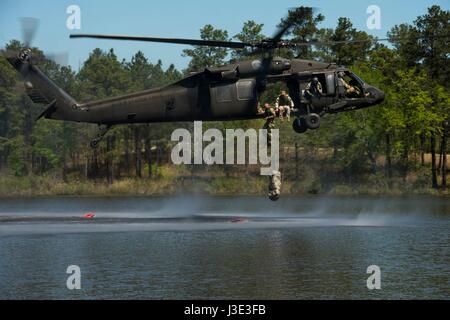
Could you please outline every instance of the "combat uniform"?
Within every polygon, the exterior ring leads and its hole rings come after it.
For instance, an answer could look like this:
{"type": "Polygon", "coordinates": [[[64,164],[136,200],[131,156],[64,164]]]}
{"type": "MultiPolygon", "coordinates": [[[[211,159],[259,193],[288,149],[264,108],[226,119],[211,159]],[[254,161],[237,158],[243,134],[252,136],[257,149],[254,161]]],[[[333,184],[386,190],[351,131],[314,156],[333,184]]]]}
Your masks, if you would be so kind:
{"type": "Polygon", "coordinates": [[[351,97],[356,97],[361,96],[361,90],[357,87],[350,85],[344,78],[340,76],[338,79],[339,79],[340,83],[345,89],[346,96],[351,97]]]}
{"type": "Polygon", "coordinates": [[[294,107],[294,103],[292,99],[289,95],[285,95],[281,94],[276,100],[276,104],[275,106],[276,108],[279,112],[279,116],[282,121],[285,113],[288,120],[290,119],[290,115],[291,109],[295,108],[294,107]]]}
{"type": "Polygon", "coordinates": [[[266,121],[263,127],[263,129],[267,129],[267,146],[271,146],[272,133],[271,130],[276,128],[274,123],[276,116],[276,112],[274,108],[270,107],[265,107],[264,112],[265,119],[266,121]]]}
{"type": "Polygon", "coordinates": [[[320,96],[324,93],[323,92],[322,86],[320,82],[317,82],[315,85],[313,82],[309,82],[305,89],[305,91],[307,95],[308,98],[311,98],[315,96],[320,96]]]}
{"type": "Polygon", "coordinates": [[[271,176],[269,176],[269,190],[268,195],[269,199],[273,201],[277,201],[278,200],[281,193],[281,185],[282,181],[281,176],[281,172],[275,170],[271,176]]]}

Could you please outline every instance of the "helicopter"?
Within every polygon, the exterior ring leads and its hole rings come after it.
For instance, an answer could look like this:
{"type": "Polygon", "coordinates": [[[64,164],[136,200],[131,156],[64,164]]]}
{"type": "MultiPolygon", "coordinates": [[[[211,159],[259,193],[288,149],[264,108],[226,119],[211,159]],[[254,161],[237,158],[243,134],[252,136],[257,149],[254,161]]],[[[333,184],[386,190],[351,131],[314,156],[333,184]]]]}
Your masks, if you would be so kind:
{"type": "MultiPolygon", "coordinates": [[[[24,80],[26,92],[34,103],[46,105],[44,110],[37,119],[41,118],[77,122],[99,124],[99,134],[89,143],[92,148],[98,147],[99,143],[112,126],[124,124],[151,123],[191,121],[219,121],[259,119],[265,116],[258,111],[260,97],[270,83],[282,82],[286,85],[295,107],[291,113],[294,132],[301,133],[319,128],[321,118],[328,113],[336,113],[369,107],[382,103],[386,95],[377,88],[365,82],[349,69],[334,64],[302,59],[287,59],[276,56],[275,51],[281,48],[296,48],[321,44],[315,41],[302,43],[281,39],[294,24],[288,19],[279,29],[272,38],[257,42],[243,42],[166,38],[89,34],[70,34],[71,39],[82,38],[153,42],[238,49],[250,48],[261,54],[261,58],[237,62],[215,67],[207,67],[200,71],[192,73],[180,80],[169,85],[97,101],[80,103],[59,87],[39,69],[32,56],[31,49],[25,48],[17,54],[7,57],[8,62],[20,73],[24,80]],[[316,77],[324,89],[320,96],[306,97],[305,88],[316,77]],[[348,95],[342,81],[344,79],[358,90],[358,95],[348,95]]],[[[356,41],[326,42],[326,44],[345,44],[356,41]]],[[[308,7],[303,11],[307,13],[308,7]]]]}

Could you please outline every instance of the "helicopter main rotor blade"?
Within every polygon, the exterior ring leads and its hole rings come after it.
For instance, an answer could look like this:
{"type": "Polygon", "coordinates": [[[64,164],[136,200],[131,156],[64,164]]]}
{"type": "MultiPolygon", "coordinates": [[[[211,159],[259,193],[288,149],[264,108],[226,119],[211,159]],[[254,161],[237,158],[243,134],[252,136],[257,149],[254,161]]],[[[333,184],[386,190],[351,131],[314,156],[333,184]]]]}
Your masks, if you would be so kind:
{"type": "Polygon", "coordinates": [[[20,21],[22,36],[23,43],[25,44],[25,47],[29,48],[32,44],[34,38],[36,34],[37,30],[39,26],[39,21],[37,18],[29,17],[21,17],[20,21]]]}
{"type": "Polygon", "coordinates": [[[289,12],[288,16],[284,19],[280,25],[279,25],[277,30],[272,38],[264,42],[258,43],[257,50],[253,53],[261,53],[265,55],[262,61],[263,71],[260,80],[265,79],[270,71],[270,67],[273,61],[275,53],[275,49],[279,48],[281,43],[281,39],[290,31],[294,24],[290,16],[291,12],[289,12]]]}
{"type": "MultiPolygon", "coordinates": [[[[244,42],[222,41],[173,38],[163,38],[139,36],[113,35],[87,34],[74,34],[70,35],[70,38],[83,38],[102,39],[113,40],[136,41],[191,45],[218,47],[236,49],[243,49],[247,47],[257,48],[256,52],[263,52],[271,49],[280,48],[292,48],[308,46],[321,46],[340,45],[373,42],[389,42],[410,39],[408,38],[378,38],[359,40],[326,41],[314,40],[307,42],[295,42],[288,40],[284,41],[280,39],[285,35],[292,25],[290,23],[286,23],[275,35],[273,38],[256,43],[244,42]]],[[[415,39],[430,39],[450,38],[450,35],[441,36],[413,37],[415,39]]]]}
{"type": "Polygon", "coordinates": [[[86,34],[71,34],[69,38],[84,38],[105,39],[116,40],[135,41],[152,42],[163,43],[180,44],[191,45],[206,46],[227,48],[238,49],[243,49],[247,47],[254,47],[256,44],[241,42],[224,41],[206,40],[187,39],[175,38],[161,38],[153,37],[137,36],[115,35],[86,34]]]}

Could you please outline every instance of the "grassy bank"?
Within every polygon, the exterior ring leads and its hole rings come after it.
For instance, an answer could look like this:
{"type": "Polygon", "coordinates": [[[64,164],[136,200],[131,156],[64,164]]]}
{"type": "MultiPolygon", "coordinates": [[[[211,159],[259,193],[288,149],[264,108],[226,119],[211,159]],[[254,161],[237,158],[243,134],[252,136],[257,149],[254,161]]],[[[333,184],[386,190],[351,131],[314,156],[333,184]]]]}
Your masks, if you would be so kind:
{"type": "MultiPolygon", "coordinates": [[[[260,176],[235,176],[189,177],[183,176],[177,177],[173,176],[148,179],[143,178],[139,179],[131,178],[116,180],[109,186],[105,180],[89,180],[81,181],[77,180],[65,182],[59,178],[48,176],[37,176],[17,177],[10,175],[0,175],[0,197],[63,196],[158,196],[179,194],[183,193],[209,195],[249,195],[262,196],[267,194],[268,178],[260,176]]],[[[437,190],[427,187],[419,187],[412,183],[398,182],[388,183],[384,181],[372,181],[364,183],[336,183],[328,185],[323,185],[316,181],[292,181],[286,179],[283,183],[283,195],[319,194],[342,195],[400,195],[415,194],[450,195],[449,191],[437,190]]]]}

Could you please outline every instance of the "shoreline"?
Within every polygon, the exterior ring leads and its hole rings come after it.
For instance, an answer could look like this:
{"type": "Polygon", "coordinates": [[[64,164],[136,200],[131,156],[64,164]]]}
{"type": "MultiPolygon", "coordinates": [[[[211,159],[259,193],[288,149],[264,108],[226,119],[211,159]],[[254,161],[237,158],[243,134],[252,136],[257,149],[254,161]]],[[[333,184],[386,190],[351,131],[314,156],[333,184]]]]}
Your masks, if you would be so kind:
{"type": "MultiPolygon", "coordinates": [[[[0,199],[25,198],[74,197],[85,198],[118,198],[133,197],[137,198],[146,197],[162,198],[167,197],[250,197],[267,198],[267,180],[260,177],[248,177],[244,179],[236,177],[210,177],[206,179],[175,178],[171,179],[161,178],[149,179],[124,179],[116,180],[111,186],[104,181],[79,181],[65,182],[57,178],[32,176],[28,177],[0,176],[0,199]]],[[[387,183],[376,185],[365,183],[350,184],[340,183],[320,186],[322,188],[306,187],[297,181],[285,181],[283,184],[281,197],[287,198],[325,196],[331,197],[362,196],[398,197],[409,196],[431,196],[441,198],[450,197],[450,190],[434,189],[430,187],[416,187],[412,185],[402,188],[398,182],[389,187],[387,183]]]]}
{"type": "MultiPolygon", "coordinates": [[[[267,199],[267,195],[245,194],[236,194],[232,195],[214,194],[185,193],[179,194],[157,195],[153,194],[149,195],[118,194],[112,195],[101,195],[97,194],[89,195],[88,194],[80,195],[75,194],[71,195],[49,194],[45,195],[39,194],[22,196],[18,195],[0,195],[0,200],[31,199],[52,199],[56,198],[79,199],[113,199],[130,198],[141,199],[146,198],[163,199],[165,198],[170,199],[188,197],[205,198],[228,198],[232,199],[247,198],[267,199]]],[[[446,193],[423,193],[383,194],[332,194],[328,193],[318,194],[285,194],[281,193],[280,199],[293,199],[298,197],[305,198],[321,198],[319,197],[334,198],[338,197],[345,198],[353,198],[357,197],[372,198],[404,198],[421,197],[440,198],[438,199],[450,198],[450,194],[446,193]]]]}

